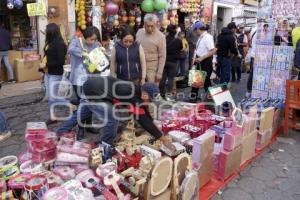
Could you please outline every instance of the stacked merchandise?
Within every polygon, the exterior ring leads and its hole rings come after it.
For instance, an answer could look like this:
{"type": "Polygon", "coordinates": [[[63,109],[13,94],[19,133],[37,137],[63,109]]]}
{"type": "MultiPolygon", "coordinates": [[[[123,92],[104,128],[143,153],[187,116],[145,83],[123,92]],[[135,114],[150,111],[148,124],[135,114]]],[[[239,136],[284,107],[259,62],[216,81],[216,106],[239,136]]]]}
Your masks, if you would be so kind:
{"type": "Polygon", "coordinates": [[[259,3],[258,17],[257,40],[256,57],[255,57],[253,81],[252,98],[256,98],[277,100],[281,100],[285,99],[285,94],[286,80],[290,78],[290,74],[293,64],[294,50],[290,41],[291,35],[290,36],[291,23],[298,19],[295,16],[295,7],[299,6],[298,1],[292,0],[293,1],[265,0],[259,3]]]}
{"type": "Polygon", "coordinates": [[[8,156],[0,160],[0,189],[4,196],[21,199],[74,199],[78,200],[109,199],[144,199],[148,200],[153,199],[159,200],[164,199],[184,199],[189,200],[198,199],[199,188],[204,188],[213,179],[221,182],[226,180],[239,170],[240,165],[253,158],[255,154],[255,149],[259,150],[269,143],[273,132],[272,127],[275,109],[271,107],[260,110],[256,107],[251,108],[249,112],[242,115],[242,123],[237,123],[236,118],[230,116],[226,117],[215,115],[201,104],[188,104],[180,103],[170,111],[163,112],[163,119],[157,122],[161,127],[164,133],[174,144],[176,151],[171,151],[159,142],[154,142],[147,133],[136,133],[134,122],[129,122],[120,139],[115,143],[115,147],[105,144],[97,144],[77,141],[73,133],[63,134],[58,142],[55,135],[47,130],[45,123],[28,123],[25,136],[28,144],[27,152],[18,157],[8,156]]]}

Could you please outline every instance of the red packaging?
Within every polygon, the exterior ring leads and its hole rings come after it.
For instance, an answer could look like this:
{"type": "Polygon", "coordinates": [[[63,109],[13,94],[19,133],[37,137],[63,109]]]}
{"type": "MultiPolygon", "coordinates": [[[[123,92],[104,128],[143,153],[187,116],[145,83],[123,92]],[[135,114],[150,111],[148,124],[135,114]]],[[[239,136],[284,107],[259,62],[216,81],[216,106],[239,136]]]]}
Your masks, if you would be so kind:
{"type": "Polygon", "coordinates": [[[179,130],[181,126],[181,123],[178,121],[167,121],[169,122],[164,122],[162,125],[162,132],[164,132],[166,134],[171,131],[175,130],[179,130]]]}

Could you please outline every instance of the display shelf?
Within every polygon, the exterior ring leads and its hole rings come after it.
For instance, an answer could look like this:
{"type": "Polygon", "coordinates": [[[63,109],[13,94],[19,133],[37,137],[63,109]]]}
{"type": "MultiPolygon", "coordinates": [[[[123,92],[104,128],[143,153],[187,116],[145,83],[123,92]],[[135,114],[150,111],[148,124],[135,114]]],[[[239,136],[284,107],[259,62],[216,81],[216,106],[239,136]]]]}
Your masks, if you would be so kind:
{"type": "Polygon", "coordinates": [[[200,190],[199,200],[208,200],[214,197],[218,192],[219,191],[226,187],[226,185],[233,181],[239,174],[242,171],[254,161],[256,160],[256,158],[262,154],[266,148],[267,148],[276,141],[277,136],[282,132],[283,128],[283,122],[282,125],[278,127],[276,131],[273,134],[273,136],[271,140],[268,145],[260,150],[256,150],[256,152],[255,156],[251,159],[242,164],[239,169],[228,178],[224,181],[217,180],[216,178],[212,178],[208,184],[207,184],[202,188],[200,190]]]}

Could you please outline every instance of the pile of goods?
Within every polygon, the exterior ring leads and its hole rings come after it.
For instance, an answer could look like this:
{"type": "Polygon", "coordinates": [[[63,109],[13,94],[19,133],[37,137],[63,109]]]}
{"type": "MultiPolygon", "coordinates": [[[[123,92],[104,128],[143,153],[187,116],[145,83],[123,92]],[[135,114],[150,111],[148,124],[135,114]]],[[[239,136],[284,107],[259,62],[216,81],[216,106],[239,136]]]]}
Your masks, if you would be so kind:
{"type": "Polygon", "coordinates": [[[180,5],[179,7],[181,12],[191,13],[195,12],[193,13],[200,13],[201,9],[201,6],[202,0],[179,0],[179,5],[180,5]]]}
{"type": "Polygon", "coordinates": [[[148,133],[142,132],[137,133],[134,122],[130,121],[114,147],[107,144],[96,144],[92,142],[77,141],[74,133],[65,133],[58,139],[55,133],[50,132],[44,122],[28,122],[25,134],[27,150],[18,157],[14,156],[6,156],[0,160],[0,191],[5,199],[19,199],[28,200],[39,199],[50,200],[54,199],[63,200],[72,199],[76,200],[111,199],[115,200],[138,199],[175,199],[191,200],[198,199],[199,191],[212,179],[223,181],[239,170],[240,165],[254,157],[255,151],[263,148],[270,142],[273,132],[272,128],[275,109],[271,107],[259,109],[255,105],[242,115],[242,123],[237,122],[234,114],[227,117],[215,115],[201,104],[192,104],[180,103],[171,110],[163,111],[162,118],[154,122],[173,143],[175,150],[171,151],[158,141],[154,141],[148,133]]]}

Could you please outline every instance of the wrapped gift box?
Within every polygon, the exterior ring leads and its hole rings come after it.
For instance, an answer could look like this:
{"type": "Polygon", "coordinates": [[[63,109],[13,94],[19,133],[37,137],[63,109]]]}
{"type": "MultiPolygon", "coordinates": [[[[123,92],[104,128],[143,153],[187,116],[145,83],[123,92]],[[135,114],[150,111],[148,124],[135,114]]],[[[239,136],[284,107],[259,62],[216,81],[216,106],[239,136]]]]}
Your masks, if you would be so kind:
{"type": "Polygon", "coordinates": [[[193,140],[193,147],[192,158],[193,168],[198,169],[205,159],[212,156],[213,155],[215,139],[215,132],[211,130],[209,130],[202,135],[198,137],[193,140]]]}
{"type": "Polygon", "coordinates": [[[213,163],[213,156],[209,156],[203,161],[198,171],[198,176],[200,184],[200,188],[201,188],[207,184],[211,179],[213,175],[214,170],[213,163]]]}
{"type": "Polygon", "coordinates": [[[243,137],[242,142],[242,153],[241,164],[249,160],[254,156],[255,156],[256,143],[257,139],[257,131],[255,131],[243,137]]]}
{"type": "Polygon", "coordinates": [[[242,144],[242,128],[237,127],[233,127],[226,131],[226,132],[224,136],[224,140],[223,147],[225,150],[230,151],[234,150],[234,149],[242,144]]]}
{"type": "Polygon", "coordinates": [[[221,180],[225,180],[235,172],[237,171],[241,163],[242,150],[241,146],[240,146],[230,152],[223,150],[220,152],[219,156],[215,157],[218,159],[218,165],[216,171],[215,169],[216,174],[215,174],[217,179],[221,180]]]}
{"type": "Polygon", "coordinates": [[[265,147],[269,144],[272,137],[272,129],[273,128],[269,129],[263,132],[259,131],[258,132],[256,145],[256,149],[259,150],[260,150],[265,147]]]}

